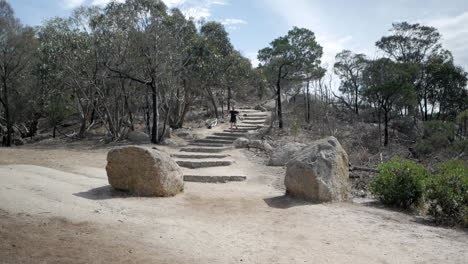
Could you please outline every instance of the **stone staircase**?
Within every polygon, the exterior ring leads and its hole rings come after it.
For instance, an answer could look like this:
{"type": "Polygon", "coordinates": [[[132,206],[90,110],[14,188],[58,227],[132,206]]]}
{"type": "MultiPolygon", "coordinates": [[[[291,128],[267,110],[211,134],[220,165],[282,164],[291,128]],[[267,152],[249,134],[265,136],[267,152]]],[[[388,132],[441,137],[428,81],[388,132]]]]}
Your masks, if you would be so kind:
{"type": "Polygon", "coordinates": [[[266,122],[270,117],[268,113],[252,109],[240,109],[238,129],[225,129],[220,132],[215,132],[205,138],[192,141],[189,145],[180,149],[180,153],[171,155],[176,161],[178,165],[184,169],[184,181],[189,182],[214,183],[222,183],[244,181],[247,179],[247,175],[235,175],[236,169],[236,163],[227,152],[233,149],[233,142],[237,139],[253,133],[257,130],[263,127],[266,122]]]}

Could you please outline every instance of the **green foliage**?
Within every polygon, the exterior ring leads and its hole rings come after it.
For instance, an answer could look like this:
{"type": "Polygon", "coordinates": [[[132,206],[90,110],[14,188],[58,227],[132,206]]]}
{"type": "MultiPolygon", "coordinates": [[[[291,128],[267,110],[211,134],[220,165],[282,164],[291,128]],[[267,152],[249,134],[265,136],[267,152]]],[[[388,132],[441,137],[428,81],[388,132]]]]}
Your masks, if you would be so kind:
{"type": "Polygon", "coordinates": [[[463,124],[463,123],[468,121],[468,110],[466,110],[462,112],[456,117],[457,121],[459,124],[463,124]]]}
{"type": "Polygon", "coordinates": [[[434,121],[428,121],[423,124],[423,138],[419,140],[416,145],[416,151],[421,154],[429,154],[446,148],[451,145],[455,138],[456,130],[455,124],[450,122],[445,122],[436,120],[434,121]]]}
{"type": "Polygon", "coordinates": [[[346,98],[341,98],[349,108],[353,110],[357,114],[359,114],[359,110],[362,84],[362,74],[367,64],[367,60],[366,55],[362,54],[355,54],[348,50],[344,50],[337,54],[335,58],[336,62],[334,65],[334,70],[335,74],[339,76],[341,80],[341,83],[339,89],[340,92],[347,96],[346,98]]]}
{"type": "Polygon", "coordinates": [[[279,127],[283,128],[282,110],[280,97],[282,93],[281,88],[284,81],[295,82],[301,82],[307,79],[311,79],[313,75],[318,78],[324,75],[324,71],[320,66],[323,53],[323,48],[319,45],[313,32],[305,28],[294,27],[286,36],[279,37],[271,42],[269,46],[259,51],[258,56],[259,61],[262,63],[261,67],[268,81],[276,86],[276,91],[278,103],[277,107],[279,123],[279,127]]]}
{"type": "Polygon", "coordinates": [[[450,223],[461,223],[467,225],[468,223],[468,165],[466,161],[454,160],[440,164],[432,177],[428,187],[428,193],[427,197],[430,201],[429,213],[435,217],[439,222],[450,223]]]}
{"type": "Polygon", "coordinates": [[[451,151],[457,154],[464,153],[462,154],[468,156],[468,140],[462,140],[460,141],[456,141],[451,147],[451,151]]]}
{"type": "Polygon", "coordinates": [[[45,107],[45,110],[50,121],[51,125],[55,126],[59,124],[73,114],[73,111],[71,106],[72,104],[72,100],[68,97],[56,97],[49,100],[48,99],[48,103],[45,107]]]}
{"type": "Polygon", "coordinates": [[[294,136],[295,139],[298,136],[301,130],[302,126],[302,122],[298,119],[291,121],[290,133],[294,136]]]}
{"type": "Polygon", "coordinates": [[[451,122],[445,122],[437,120],[433,120],[435,121],[429,121],[424,123],[424,126],[423,137],[427,138],[432,136],[435,135],[441,135],[445,136],[448,140],[453,140],[455,136],[456,131],[455,124],[451,122]]]}
{"type": "Polygon", "coordinates": [[[425,189],[425,181],[427,177],[426,170],[420,165],[412,161],[395,158],[389,162],[379,166],[380,172],[376,176],[374,180],[370,185],[371,192],[381,201],[386,204],[404,208],[408,208],[413,205],[418,205],[422,200],[425,189]]]}

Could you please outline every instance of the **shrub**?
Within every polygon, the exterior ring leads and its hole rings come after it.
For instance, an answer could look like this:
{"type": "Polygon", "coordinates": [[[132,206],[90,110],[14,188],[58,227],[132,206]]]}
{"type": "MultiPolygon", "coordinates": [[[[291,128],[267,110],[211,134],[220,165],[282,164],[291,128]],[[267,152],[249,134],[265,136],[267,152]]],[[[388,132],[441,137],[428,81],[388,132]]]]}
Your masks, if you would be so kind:
{"type": "Polygon", "coordinates": [[[434,136],[438,137],[439,138],[444,138],[450,141],[453,141],[455,137],[456,133],[456,127],[454,123],[449,122],[445,122],[437,120],[433,120],[435,121],[429,121],[424,123],[423,128],[423,138],[425,138],[429,139],[434,136]]]}
{"type": "Polygon", "coordinates": [[[420,165],[412,161],[395,158],[389,162],[379,166],[380,171],[370,185],[371,192],[381,201],[385,204],[404,208],[408,208],[413,205],[418,205],[422,200],[425,189],[426,170],[420,165]]]}
{"type": "Polygon", "coordinates": [[[463,153],[463,155],[467,155],[468,157],[468,140],[462,140],[460,141],[456,141],[453,145],[451,149],[453,153],[459,154],[463,153]]]}
{"type": "Polygon", "coordinates": [[[468,165],[465,161],[455,160],[443,163],[439,165],[429,184],[427,196],[431,203],[430,202],[429,214],[433,215],[439,222],[450,223],[460,223],[468,225],[468,165]]]}
{"type": "Polygon", "coordinates": [[[415,149],[417,153],[425,155],[429,154],[435,151],[435,150],[433,146],[429,140],[419,140],[416,144],[416,145],[415,149]]]}
{"type": "Polygon", "coordinates": [[[454,123],[438,121],[429,121],[424,123],[423,128],[423,139],[418,140],[415,148],[418,153],[423,154],[429,154],[436,151],[443,149],[451,145],[455,138],[456,132],[456,127],[454,123]]]}

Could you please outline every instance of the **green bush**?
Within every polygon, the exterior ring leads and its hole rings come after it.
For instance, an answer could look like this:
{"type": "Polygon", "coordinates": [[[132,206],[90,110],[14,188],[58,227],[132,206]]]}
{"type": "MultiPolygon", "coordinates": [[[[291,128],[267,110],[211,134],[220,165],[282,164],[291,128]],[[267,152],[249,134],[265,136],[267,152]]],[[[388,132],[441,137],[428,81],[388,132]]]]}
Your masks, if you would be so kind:
{"type": "Polygon", "coordinates": [[[429,121],[424,123],[423,128],[423,138],[417,141],[415,149],[419,153],[424,155],[429,154],[434,152],[445,148],[451,145],[455,138],[456,132],[456,127],[454,123],[438,121],[429,121]]]}
{"type": "Polygon", "coordinates": [[[432,153],[436,150],[435,149],[429,140],[419,140],[416,144],[416,145],[415,149],[417,153],[425,155],[432,153]]]}
{"type": "Polygon", "coordinates": [[[456,133],[456,127],[454,123],[450,122],[445,122],[437,120],[433,120],[435,121],[429,121],[424,123],[423,128],[423,138],[429,139],[434,136],[436,136],[436,138],[444,138],[450,141],[453,141],[455,137],[456,133]]]}
{"type": "Polygon", "coordinates": [[[426,171],[424,167],[416,163],[409,160],[403,160],[395,158],[389,162],[379,166],[380,171],[370,185],[370,192],[385,204],[404,208],[408,208],[413,205],[418,205],[422,200],[425,189],[426,171]]]}
{"type": "Polygon", "coordinates": [[[467,155],[468,157],[468,140],[460,140],[462,141],[458,141],[454,142],[454,143],[451,149],[452,151],[453,152],[457,154],[463,153],[463,155],[467,155]]]}
{"type": "Polygon", "coordinates": [[[430,201],[429,213],[435,217],[439,222],[450,223],[460,223],[468,225],[468,165],[465,161],[455,160],[440,164],[437,169],[430,182],[428,188],[427,197],[430,201]]]}

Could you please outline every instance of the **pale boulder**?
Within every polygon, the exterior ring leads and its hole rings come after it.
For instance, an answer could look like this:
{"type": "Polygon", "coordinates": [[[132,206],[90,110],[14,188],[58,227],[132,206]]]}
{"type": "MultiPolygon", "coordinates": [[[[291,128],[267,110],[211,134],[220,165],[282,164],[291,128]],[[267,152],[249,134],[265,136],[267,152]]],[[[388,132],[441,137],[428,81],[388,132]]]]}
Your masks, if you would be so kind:
{"type": "Polygon", "coordinates": [[[336,138],[332,137],[328,137],[314,142],[300,151],[287,163],[286,168],[285,186],[287,194],[291,196],[316,202],[334,202],[345,201],[350,198],[349,167],[348,156],[336,138]]]}
{"type": "Polygon", "coordinates": [[[247,148],[250,141],[249,139],[242,137],[237,139],[233,142],[234,147],[237,148],[247,148]]]}
{"type": "Polygon", "coordinates": [[[129,141],[136,143],[150,143],[150,139],[149,135],[143,132],[137,131],[133,131],[129,132],[127,137],[129,141]]]}
{"type": "Polygon", "coordinates": [[[278,147],[274,148],[273,150],[269,160],[267,164],[269,166],[285,166],[288,161],[297,153],[307,146],[306,144],[291,142],[292,143],[287,143],[278,147]]]}
{"type": "Polygon", "coordinates": [[[184,190],[184,186],[182,170],[170,156],[169,154],[151,148],[136,146],[115,148],[109,151],[107,158],[108,162],[106,168],[109,182],[115,189],[128,191],[133,194],[141,196],[151,196],[164,197],[173,196],[184,190]]]}

